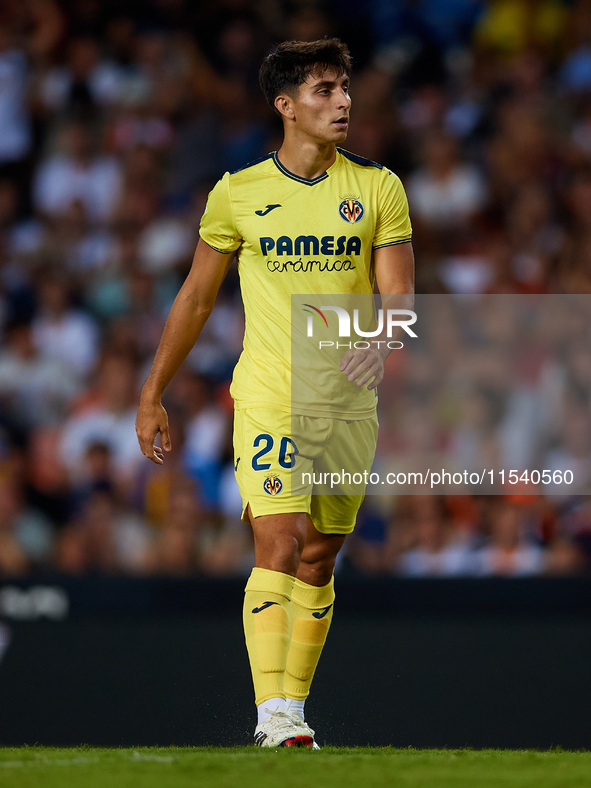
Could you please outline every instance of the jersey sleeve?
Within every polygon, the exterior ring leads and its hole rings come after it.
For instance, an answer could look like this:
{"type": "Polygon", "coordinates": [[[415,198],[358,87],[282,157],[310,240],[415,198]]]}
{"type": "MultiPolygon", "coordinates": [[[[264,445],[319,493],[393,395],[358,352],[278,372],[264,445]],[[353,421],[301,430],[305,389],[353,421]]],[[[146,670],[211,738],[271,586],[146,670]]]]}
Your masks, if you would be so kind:
{"type": "Polygon", "coordinates": [[[209,194],[207,204],[201,220],[199,233],[201,238],[211,247],[215,250],[222,253],[230,253],[236,251],[242,243],[242,239],[236,227],[229,183],[230,176],[227,171],[222,179],[217,183],[209,194]]]}
{"type": "Polygon", "coordinates": [[[409,214],[408,204],[405,192],[400,179],[385,167],[381,172],[382,181],[380,185],[378,204],[378,218],[372,245],[374,249],[405,242],[410,241],[412,237],[412,229],[409,214]]]}

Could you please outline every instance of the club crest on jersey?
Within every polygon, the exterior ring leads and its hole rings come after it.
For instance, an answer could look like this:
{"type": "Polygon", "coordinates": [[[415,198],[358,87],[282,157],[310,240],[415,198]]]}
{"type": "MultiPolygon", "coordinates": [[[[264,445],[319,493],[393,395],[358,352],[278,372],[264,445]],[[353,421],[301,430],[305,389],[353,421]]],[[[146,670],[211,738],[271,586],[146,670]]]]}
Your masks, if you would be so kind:
{"type": "Polygon", "coordinates": [[[350,223],[356,223],[364,216],[364,208],[360,200],[353,198],[346,198],[339,204],[339,214],[344,220],[350,223]]]}
{"type": "Polygon", "coordinates": [[[264,480],[263,484],[263,488],[266,493],[273,496],[277,495],[281,492],[283,485],[279,477],[277,476],[269,476],[264,480]]]}

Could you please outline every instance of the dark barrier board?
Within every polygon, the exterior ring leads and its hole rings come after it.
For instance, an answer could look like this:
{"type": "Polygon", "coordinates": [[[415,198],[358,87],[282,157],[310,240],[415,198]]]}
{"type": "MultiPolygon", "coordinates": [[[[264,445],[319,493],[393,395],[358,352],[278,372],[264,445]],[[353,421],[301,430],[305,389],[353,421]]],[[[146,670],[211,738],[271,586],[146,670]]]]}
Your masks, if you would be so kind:
{"type": "MultiPolygon", "coordinates": [[[[384,583],[340,583],[335,618],[308,704],[308,720],[323,742],[339,745],[448,746],[532,748],[539,747],[587,748],[591,746],[591,629],[588,610],[589,582],[537,581],[485,582],[480,588],[484,604],[478,613],[477,582],[393,583],[398,593],[388,610],[384,583]],[[568,598],[579,601],[567,615],[568,598]],[[509,606],[511,588],[516,606],[509,606]]],[[[227,745],[248,743],[254,724],[254,710],[237,593],[241,584],[170,583],[168,600],[176,596],[170,590],[199,590],[202,612],[165,614],[162,608],[154,615],[121,613],[68,614],[64,619],[20,621],[4,616],[3,632],[11,638],[0,664],[0,745],[17,745],[37,742],[49,745],[227,745]]],[[[151,583],[136,582],[135,601],[149,597],[151,583]]],[[[117,581],[107,599],[117,600],[117,581]]]]}
{"type": "MultiPolygon", "coordinates": [[[[56,575],[43,577],[0,579],[0,620],[69,620],[94,616],[171,616],[234,617],[240,613],[246,579],[213,580],[189,578],[76,577],[56,575]]],[[[532,615],[591,615],[591,577],[557,578],[493,578],[429,579],[345,577],[337,576],[335,583],[338,609],[343,613],[358,613],[365,617],[391,615],[532,615]]]]}
{"type": "MultiPolygon", "coordinates": [[[[322,740],[337,745],[449,746],[532,748],[559,745],[565,748],[589,747],[591,740],[589,705],[591,698],[591,629],[581,620],[562,621],[386,620],[341,616],[334,623],[308,705],[308,718],[322,740]]],[[[95,745],[227,745],[248,743],[254,723],[249,673],[239,620],[177,619],[170,621],[104,620],[12,625],[12,642],[0,666],[0,744],[95,745]]]]}

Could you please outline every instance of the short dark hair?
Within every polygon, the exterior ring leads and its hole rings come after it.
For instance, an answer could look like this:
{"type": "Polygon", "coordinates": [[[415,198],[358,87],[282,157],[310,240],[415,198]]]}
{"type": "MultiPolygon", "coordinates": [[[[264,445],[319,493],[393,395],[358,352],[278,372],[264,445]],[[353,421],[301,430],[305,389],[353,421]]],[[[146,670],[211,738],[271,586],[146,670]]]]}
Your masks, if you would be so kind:
{"type": "Polygon", "coordinates": [[[315,71],[323,72],[329,69],[335,69],[339,76],[350,76],[351,68],[351,58],[348,46],[337,38],[325,38],[311,42],[299,41],[288,41],[280,44],[264,59],[259,72],[259,83],[269,105],[273,108],[276,97],[283,92],[295,92],[307,79],[315,71]]]}

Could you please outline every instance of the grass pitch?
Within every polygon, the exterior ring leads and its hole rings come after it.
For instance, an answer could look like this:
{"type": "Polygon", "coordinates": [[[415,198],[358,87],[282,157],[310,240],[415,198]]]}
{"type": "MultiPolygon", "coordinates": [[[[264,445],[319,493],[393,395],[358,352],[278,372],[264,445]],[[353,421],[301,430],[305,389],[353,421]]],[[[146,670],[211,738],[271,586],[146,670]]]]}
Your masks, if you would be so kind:
{"type": "Polygon", "coordinates": [[[84,746],[65,749],[44,747],[0,748],[0,787],[5,788],[105,788],[258,788],[301,788],[308,785],[317,788],[358,788],[392,786],[431,788],[530,788],[563,788],[588,787],[591,783],[591,752],[470,750],[404,750],[388,748],[324,748],[320,753],[307,750],[240,748],[161,748],[105,749],[84,746]]]}

